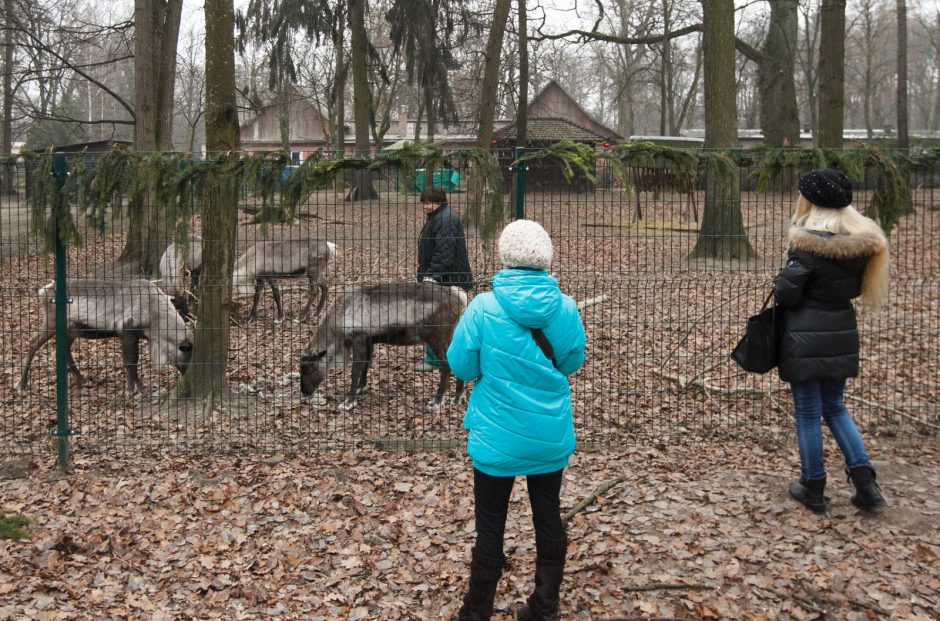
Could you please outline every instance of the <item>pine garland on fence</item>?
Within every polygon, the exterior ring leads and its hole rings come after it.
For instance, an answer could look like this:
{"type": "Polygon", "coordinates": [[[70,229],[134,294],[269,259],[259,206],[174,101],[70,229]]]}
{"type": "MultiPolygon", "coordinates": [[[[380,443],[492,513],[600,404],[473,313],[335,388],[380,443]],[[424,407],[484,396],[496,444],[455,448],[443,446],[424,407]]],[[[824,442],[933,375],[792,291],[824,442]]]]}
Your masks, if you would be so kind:
{"type": "MultiPolygon", "coordinates": [[[[98,158],[93,169],[86,168],[84,153],[75,158],[67,183],[60,191],[53,174],[53,154],[24,151],[18,155],[0,157],[0,165],[37,162],[30,199],[32,229],[43,237],[45,250],[54,248],[56,221],[64,243],[82,244],[82,237],[72,215],[72,204],[90,227],[103,231],[110,208],[112,220],[122,212],[123,200],[139,205],[149,191],[164,213],[178,243],[188,244],[192,205],[203,204],[206,192],[225,183],[244,188],[262,201],[256,223],[291,222],[297,217],[297,209],[312,193],[329,187],[344,170],[396,168],[409,185],[415,182],[420,167],[431,180],[434,170],[457,163],[469,168],[471,193],[466,219],[469,225],[479,227],[484,240],[493,237],[508,213],[503,197],[503,177],[498,160],[489,150],[478,148],[443,152],[437,142],[406,142],[401,150],[371,159],[357,157],[331,160],[314,153],[283,182],[283,171],[291,162],[286,151],[259,156],[233,152],[204,161],[193,161],[180,153],[140,155],[120,145],[98,158]]],[[[609,160],[626,191],[631,192],[630,169],[636,167],[661,167],[670,169],[681,181],[694,181],[700,171],[717,177],[722,188],[734,179],[739,166],[756,166],[757,191],[765,191],[783,171],[827,167],[837,169],[860,181],[867,175],[873,189],[869,212],[889,234],[911,207],[909,172],[940,162],[940,149],[923,148],[902,152],[885,152],[871,145],[854,150],[771,148],[721,150],[679,149],[647,142],[619,145],[601,154],[590,145],[563,140],[544,149],[524,155],[513,164],[542,159],[556,163],[568,182],[579,174],[595,185],[597,160],[609,160]]]]}

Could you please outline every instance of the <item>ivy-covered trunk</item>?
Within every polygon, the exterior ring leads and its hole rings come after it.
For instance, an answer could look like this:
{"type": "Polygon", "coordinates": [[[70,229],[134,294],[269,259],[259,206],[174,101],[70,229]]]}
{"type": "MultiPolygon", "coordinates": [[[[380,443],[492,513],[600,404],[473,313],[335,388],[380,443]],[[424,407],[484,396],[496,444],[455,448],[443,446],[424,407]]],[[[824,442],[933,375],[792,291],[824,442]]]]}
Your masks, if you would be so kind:
{"type": "Polygon", "coordinates": [[[759,63],[760,73],[761,106],[760,111],[765,144],[771,147],[798,146],[800,134],[799,117],[795,81],[796,49],[798,36],[798,4],[796,0],[778,0],[770,4],[771,16],[767,37],[762,50],[763,62],[759,63]]]}
{"type": "Polygon", "coordinates": [[[235,97],[234,28],[234,12],[232,0],[205,0],[206,28],[206,141],[209,157],[219,159],[208,185],[202,215],[203,263],[198,292],[200,303],[195,333],[193,357],[179,388],[180,396],[202,398],[228,395],[226,366],[230,342],[231,286],[234,256],[239,181],[238,162],[225,160],[225,153],[239,149],[239,127],[235,97]]]}

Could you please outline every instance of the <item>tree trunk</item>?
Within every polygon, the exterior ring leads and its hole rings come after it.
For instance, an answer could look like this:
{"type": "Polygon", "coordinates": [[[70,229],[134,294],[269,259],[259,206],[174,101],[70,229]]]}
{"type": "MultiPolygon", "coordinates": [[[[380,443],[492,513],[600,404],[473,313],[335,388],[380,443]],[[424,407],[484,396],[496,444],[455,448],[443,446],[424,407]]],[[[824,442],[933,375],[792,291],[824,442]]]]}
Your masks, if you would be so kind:
{"type": "Polygon", "coordinates": [[[906,0],[897,0],[897,91],[896,95],[897,105],[898,147],[902,149],[909,149],[908,117],[908,67],[907,58],[908,54],[907,29],[907,11],[906,0]]]}
{"type": "Polygon", "coordinates": [[[518,0],[519,21],[518,25],[519,33],[519,88],[516,121],[517,145],[521,147],[527,146],[528,102],[529,62],[527,27],[527,0],[518,0]]]}
{"type": "MultiPolygon", "coordinates": [[[[12,154],[12,103],[13,93],[12,82],[14,45],[12,28],[14,5],[13,0],[4,0],[3,4],[4,10],[3,23],[6,27],[4,33],[3,54],[2,95],[3,99],[2,116],[0,123],[0,154],[12,154]]],[[[11,166],[6,166],[0,178],[0,193],[11,195],[16,193],[14,173],[11,166]]]]}
{"type": "MultiPolygon", "coordinates": [[[[202,398],[227,395],[226,365],[230,342],[231,287],[234,258],[238,197],[238,184],[227,183],[224,178],[210,186],[202,217],[203,251],[203,265],[199,285],[199,316],[196,323],[193,357],[179,388],[180,396],[202,398]]],[[[240,138],[235,93],[234,30],[233,0],[205,0],[206,40],[206,146],[209,157],[222,156],[239,148],[240,138]]]]}
{"type": "Polygon", "coordinates": [[[286,151],[289,158],[291,149],[290,128],[290,95],[282,79],[281,90],[278,96],[278,110],[279,132],[282,150],[286,151]]]}
{"type": "Polygon", "coordinates": [[[818,72],[819,86],[818,111],[819,129],[817,146],[823,148],[841,148],[843,143],[844,113],[844,68],[845,46],[845,18],[846,0],[822,0],[821,8],[819,68],[818,72]]]}
{"type": "MultiPolygon", "coordinates": [[[[170,150],[172,146],[173,94],[176,70],[176,52],[183,0],[135,0],[135,55],[134,59],[135,103],[134,149],[143,154],[170,150]]],[[[166,210],[157,203],[155,190],[149,187],[140,200],[133,200],[129,205],[129,217],[127,242],[119,260],[130,265],[132,269],[148,277],[156,276],[159,259],[170,241],[166,210]]]]}
{"type": "Polygon", "coordinates": [[[336,29],[334,33],[335,63],[335,98],[334,103],[336,123],[334,128],[335,138],[334,143],[338,158],[343,158],[345,154],[345,87],[348,70],[346,66],[344,44],[345,22],[340,14],[337,18],[336,29]]]}
{"type": "MultiPolygon", "coordinates": [[[[368,40],[365,28],[365,0],[349,0],[349,17],[351,33],[351,45],[355,130],[355,148],[357,156],[367,157],[370,153],[370,139],[369,141],[371,100],[368,82],[367,49],[368,40]]],[[[353,174],[346,178],[351,187],[346,196],[346,201],[358,201],[378,198],[379,196],[372,184],[371,172],[367,169],[349,171],[353,174]]]]}
{"type": "Polygon", "coordinates": [[[795,68],[798,25],[798,0],[778,0],[771,3],[771,14],[768,34],[762,51],[764,62],[759,63],[761,91],[761,123],[765,144],[770,147],[791,146],[799,144],[800,127],[795,82],[795,68]]]}
{"type": "MultiPolygon", "coordinates": [[[[705,135],[704,145],[705,149],[732,148],[738,146],[738,129],[735,70],[734,0],[703,0],[703,40],[705,135]]],[[[722,174],[714,167],[706,170],[706,189],[703,219],[696,245],[692,253],[692,257],[745,258],[754,256],[744,227],[740,204],[738,169],[735,165],[729,174],[722,174]]]]}
{"type": "Polygon", "coordinates": [[[477,146],[483,148],[490,149],[498,100],[498,83],[502,44],[509,12],[511,7],[511,0],[497,0],[492,22],[484,55],[485,59],[484,75],[481,87],[480,113],[479,120],[477,146]]]}

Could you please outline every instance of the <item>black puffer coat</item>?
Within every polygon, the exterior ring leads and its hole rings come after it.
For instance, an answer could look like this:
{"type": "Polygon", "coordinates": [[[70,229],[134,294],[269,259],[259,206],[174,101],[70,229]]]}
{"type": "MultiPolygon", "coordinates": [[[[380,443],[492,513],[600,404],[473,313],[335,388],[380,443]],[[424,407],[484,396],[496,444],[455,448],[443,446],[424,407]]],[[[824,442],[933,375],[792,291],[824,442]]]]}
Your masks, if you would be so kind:
{"type": "Polygon", "coordinates": [[[466,290],[472,289],[473,281],[462,223],[457,215],[445,202],[427,216],[427,220],[421,232],[418,247],[418,266],[417,277],[419,282],[428,277],[441,284],[458,286],[466,290]]]}
{"type": "Polygon", "coordinates": [[[788,261],[774,280],[774,297],[777,304],[784,307],[778,371],[781,379],[788,382],[824,379],[841,379],[857,376],[859,368],[859,337],[852,299],[861,296],[864,272],[868,261],[883,244],[883,240],[873,235],[836,235],[825,232],[791,228],[788,261]]]}

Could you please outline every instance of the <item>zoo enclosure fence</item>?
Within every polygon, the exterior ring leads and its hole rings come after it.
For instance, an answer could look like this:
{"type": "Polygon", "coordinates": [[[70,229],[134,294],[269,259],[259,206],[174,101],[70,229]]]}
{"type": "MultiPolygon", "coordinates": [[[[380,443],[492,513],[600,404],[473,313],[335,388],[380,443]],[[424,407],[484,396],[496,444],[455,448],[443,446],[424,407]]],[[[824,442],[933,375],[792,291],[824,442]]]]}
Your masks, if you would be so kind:
{"type": "MultiPolygon", "coordinates": [[[[565,291],[580,303],[588,338],[587,361],[571,381],[577,435],[580,445],[617,446],[682,438],[709,441],[732,436],[775,437],[790,430],[790,395],[774,373],[758,377],[741,372],[727,359],[748,315],[756,311],[785,255],[788,220],[794,206],[799,169],[785,169],[760,193],[753,177],[763,164],[756,157],[740,168],[740,208],[752,256],[720,259],[692,258],[701,227],[709,169],[700,168],[692,185],[681,185],[665,174],[627,188],[603,159],[598,163],[596,184],[578,176],[567,182],[555,161],[537,159],[513,166],[518,153],[497,153],[504,177],[506,216],[539,220],[551,235],[556,249],[552,271],[565,291]]],[[[338,409],[349,382],[349,369],[336,368],[323,386],[325,398],[301,399],[298,372],[300,355],[317,330],[315,318],[297,319],[309,293],[304,278],[280,280],[287,320],[278,323],[270,290],[262,292],[257,322],[245,322],[252,296],[235,298],[227,374],[233,396],[224,402],[206,403],[173,398],[179,374],[174,368],[155,369],[148,346],[141,347],[138,368],[144,387],[127,394],[119,339],[78,339],[71,350],[88,383],[80,387],[69,379],[67,424],[56,420],[58,391],[54,347],[46,346],[36,354],[27,391],[16,393],[30,336],[41,326],[46,309],[36,293],[55,278],[55,259],[44,252],[28,197],[35,189],[34,169],[24,160],[5,168],[0,218],[0,242],[4,417],[0,418],[0,455],[54,453],[58,438],[66,435],[74,451],[201,450],[307,450],[319,448],[459,446],[464,438],[462,406],[450,404],[435,412],[424,407],[437,385],[437,375],[414,369],[425,353],[420,346],[377,347],[366,391],[352,411],[338,409]]],[[[891,234],[892,276],[890,304],[881,314],[861,314],[862,374],[848,384],[848,406],[865,431],[889,434],[935,433],[940,421],[936,406],[940,393],[940,217],[936,193],[940,184],[940,162],[908,170],[912,206],[891,234]]],[[[379,198],[354,203],[343,198],[362,170],[350,172],[344,182],[312,192],[298,206],[294,223],[254,224],[263,201],[245,188],[241,193],[234,253],[236,259],[257,241],[305,238],[331,241],[338,248],[326,271],[331,303],[346,285],[414,281],[418,238],[425,218],[414,179],[392,165],[369,175],[379,198]]],[[[107,205],[107,218],[89,223],[77,213],[71,195],[73,215],[85,242],[63,247],[69,279],[102,275],[124,249],[129,225],[127,201],[119,198],[107,205]]],[[[434,181],[446,184],[451,205],[466,221],[474,205],[472,162],[456,158],[434,181]]],[[[493,239],[467,225],[467,241],[477,293],[489,288],[489,278],[500,268],[493,239]]],[[[856,185],[855,204],[863,213],[870,207],[877,181],[869,170],[856,185]]],[[[189,204],[188,229],[201,233],[200,204],[189,204]]],[[[281,201],[286,175],[274,192],[281,201]]],[[[178,228],[165,237],[183,241],[178,228]]]]}

